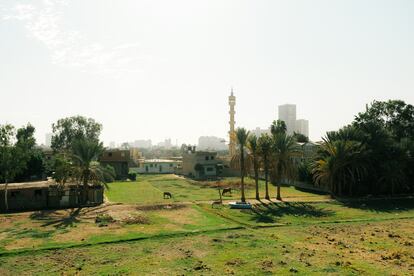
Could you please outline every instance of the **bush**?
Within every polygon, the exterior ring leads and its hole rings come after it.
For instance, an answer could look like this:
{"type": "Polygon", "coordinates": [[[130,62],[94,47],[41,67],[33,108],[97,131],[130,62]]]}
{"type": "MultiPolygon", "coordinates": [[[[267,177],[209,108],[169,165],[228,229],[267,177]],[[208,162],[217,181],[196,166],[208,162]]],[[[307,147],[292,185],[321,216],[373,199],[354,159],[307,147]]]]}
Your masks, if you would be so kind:
{"type": "Polygon", "coordinates": [[[111,216],[108,214],[99,214],[95,219],[95,223],[98,224],[99,227],[108,226],[109,222],[110,223],[116,222],[115,221],[112,216],[111,216]]]}
{"type": "Polygon", "coordinates": [[[135,173],[129,173],[128,175],[128,179],[132,181],[136,181],[137,174],[135,173]]]}

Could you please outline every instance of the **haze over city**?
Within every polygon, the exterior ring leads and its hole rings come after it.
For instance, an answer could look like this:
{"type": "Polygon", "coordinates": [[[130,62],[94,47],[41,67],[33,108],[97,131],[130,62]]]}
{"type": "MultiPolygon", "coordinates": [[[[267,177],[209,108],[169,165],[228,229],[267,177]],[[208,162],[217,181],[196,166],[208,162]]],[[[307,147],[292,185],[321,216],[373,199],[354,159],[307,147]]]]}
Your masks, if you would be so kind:
{"type": "Polygon", "coordinates": [[[141,139],[151,139],[156,143],[170,137],[172,142],[196,144],[199,136],[228,137],[228,97],[232,86],[237,98],[235,124],[252,130],[257,127],[266,128],[277,118],[277,106],[288,103],[296,104],[298,118],[304,118],[310,121],[310,138],[317,141],[326,131],[335,130],[352,121],[355,114],[364,110],[365,104],[377,100],[400,99],[410,104],[414,103],[413,54],[414,2],[409,1],[132,1],[40,1],[3,0],[0,5],[0,70],[1,122],[21,126],[29,122],[35,126],[38,143],[43,143],[47,132],[51,132],[51,124],[61,118],[78,114],[93,118],[104,125],[102,138],[107,145],[111,140],[119,143],[141,139]]]}

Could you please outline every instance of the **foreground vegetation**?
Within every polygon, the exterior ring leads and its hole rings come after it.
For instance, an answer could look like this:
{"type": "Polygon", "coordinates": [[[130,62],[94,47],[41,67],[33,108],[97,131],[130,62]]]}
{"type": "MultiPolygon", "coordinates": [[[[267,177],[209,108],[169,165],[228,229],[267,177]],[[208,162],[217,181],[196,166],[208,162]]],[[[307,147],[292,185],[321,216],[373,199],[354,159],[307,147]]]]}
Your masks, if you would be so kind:
{"type": "Polygon", "coordinates": [[[0,275],[26,274],[51,275],[63,273],[69,275],[94,275],[155,274],[164,273],[170,275],[216,275],[220,274],[253,275],[289,274],[308,275],[411,275],[414,271],[414,238],[412,230],[414,224],[413,220],[399,220],[372,223],[328,224],[258,229],[249,229],[214,231],[189,236],[157,237],[143,240],[65,249],[0,256],[0,275]]]}

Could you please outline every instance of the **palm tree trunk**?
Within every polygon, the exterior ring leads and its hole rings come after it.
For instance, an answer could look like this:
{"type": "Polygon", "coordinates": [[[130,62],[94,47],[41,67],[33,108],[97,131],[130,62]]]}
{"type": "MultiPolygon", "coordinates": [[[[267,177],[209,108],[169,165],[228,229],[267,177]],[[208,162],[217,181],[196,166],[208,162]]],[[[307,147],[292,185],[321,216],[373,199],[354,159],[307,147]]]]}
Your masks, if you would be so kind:
{"type": "Polygon", "coordinates": [[[5,194],[4,193],[5,197],[5,208],[7,212],[9,208],[8,203],[8,179],[5,179],[5,192],[4,190],[5,194]]]}
{"type": "Polygon", "coordinates": [[[83,183],[82,196],[82,203],[85,204],[87,203],[88,199],[88,185],[89,175],[89,171],[86,171],[84,175],[83,183]]]}
{"type": "Polygon", "coordinates": [[[280,184],[280,179],[277,184],[277,195],[276,199],[278,200],[282,200],[280,192],[280,187],[281,189],[280,184]]]}
{"type": "Polygon", "coordinates": [[[256,158],[255,157],[254,164],[255,177],[256,191],[256,199],[259,200],[260,200],[259,191],[259,179],[258,166],[256,158]]]}
{"type": "Polygon", "coordinates": [[[265,172],[265,198],[268,200],[270,200],[268,185],[268,163],[267,158],[264,158],[265,172]]]}
{"type": "Polygon", "coordinates": [[[277,176],[277,194],[276,199],[278,200],[282,200],[280,191],[281,185],[280,187],[281,177],[279,171],[280,171],[279,169],[277,176]]]}
{"type": "Polygon", "coordinates": [[[244,152],[242,148],[241,151],[240,159],[241,165],[240,163],[241,171],[241,202],[245,202],[246,201],[245,197],[244,184],[244,170],[245,172],[244,163],[244,152]]]}

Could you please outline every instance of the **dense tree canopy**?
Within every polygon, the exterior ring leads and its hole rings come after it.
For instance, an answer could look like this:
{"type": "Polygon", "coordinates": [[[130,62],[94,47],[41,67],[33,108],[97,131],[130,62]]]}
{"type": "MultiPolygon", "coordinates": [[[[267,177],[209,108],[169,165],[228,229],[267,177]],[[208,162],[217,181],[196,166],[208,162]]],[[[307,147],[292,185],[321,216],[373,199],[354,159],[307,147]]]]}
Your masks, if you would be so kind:
{"type": "Polygon", "coordinates": [[[80,140],[84,139],[93,140],[99,142],[99,137],[101,133],[102,129],[102,125],[98,123],[92,118],[86,118],[82,116],[74,116],[72,117],[64,118],[59,120],[54,124],[52,126],[53,133],[52,140],[52,148],[56,151],[66,150],[67,152],[71,148],[75,140],[80,140]]]}
{"type": "Polygon", "coordinates": [[[379,102],[375,101],[365,111],[358,114],[352,124],[334,132],[329,132],[324,139],[317,159],[314,164],[313,169],[315,181],[322,185],[328,186],[333,194],[342,195],[390,194],[414,192],[414,177],[413,173],[414,163],[413,159],[414,110],[413,106],[400,101],[379,102]]]}

